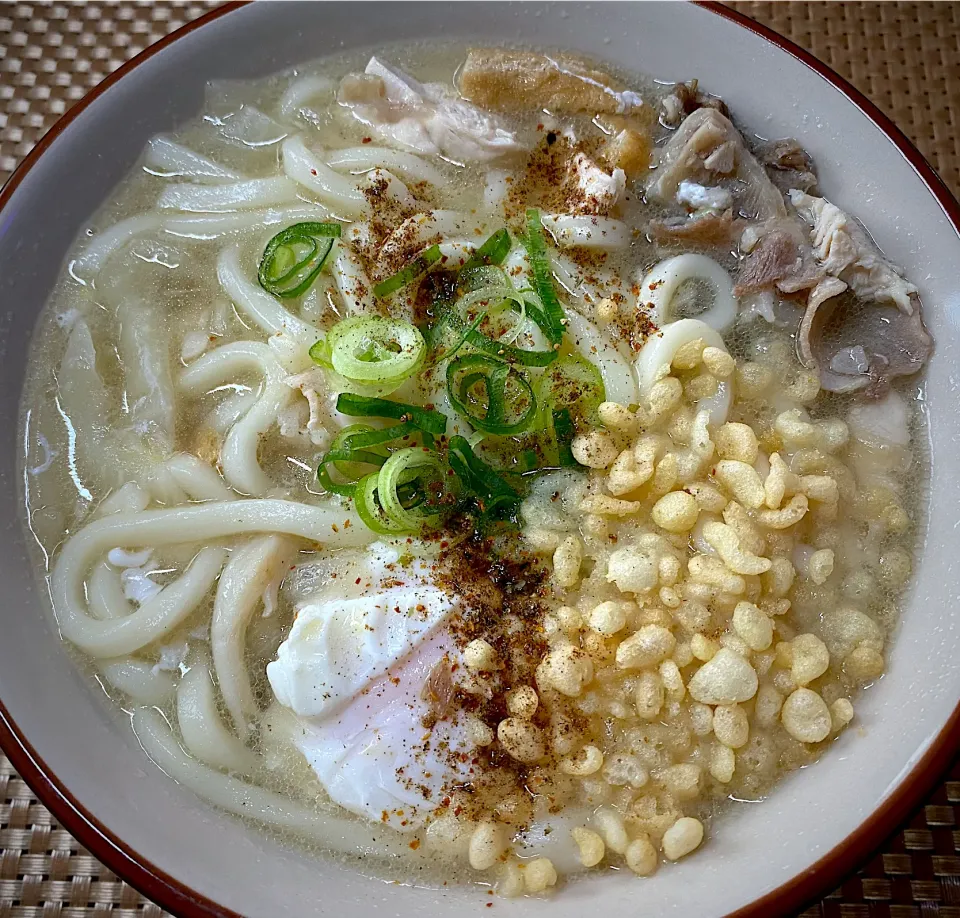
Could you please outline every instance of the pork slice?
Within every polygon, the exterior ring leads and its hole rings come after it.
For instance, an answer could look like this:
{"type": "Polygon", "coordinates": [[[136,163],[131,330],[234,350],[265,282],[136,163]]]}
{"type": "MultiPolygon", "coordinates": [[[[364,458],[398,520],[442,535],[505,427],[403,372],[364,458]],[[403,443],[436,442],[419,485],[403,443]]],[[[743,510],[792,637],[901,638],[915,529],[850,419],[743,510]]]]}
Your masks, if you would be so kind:
{"type": "Polygon", "coordinates": [[[761,221],[784,218],[787,214],[783,196],[770,180],[765,170],[749,151],[737,129],[723,114],[712,108],[700,108],[687,117],[666,145],[660,149],[654,170],[646,186],[647,198],[667,205],[674,202],[681,181],[687,180],[707,186],[716,184],[718,173],[739,180],[736,202],[738,210],[746,216],[761,221]]]}

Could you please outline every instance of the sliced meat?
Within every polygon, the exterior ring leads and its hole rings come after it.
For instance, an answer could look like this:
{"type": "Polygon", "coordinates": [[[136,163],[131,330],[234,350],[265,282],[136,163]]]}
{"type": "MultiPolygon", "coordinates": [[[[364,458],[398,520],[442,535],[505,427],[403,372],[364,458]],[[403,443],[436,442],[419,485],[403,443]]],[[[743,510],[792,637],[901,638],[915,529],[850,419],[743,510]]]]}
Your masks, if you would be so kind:
{"type": "Polygon", "coordinates": [[[728,210],[721,214],[714,212],[705,212],[688,217],[669,218],[651,221],[648,226],[648,230],[656,242],[663,245],[678,244],[687,244],[709,246],[730,244],[733,226],[732,211],[728,210]]]}
{"type": "Polygon", "coordinates": [[[698,81],[695,79],[687,82],[676,84],[672,92],[661,101],[661,119],[666,126],[671,127],[679,125],[686,116],[701,108],[714,108],[726,117],[729,113],[724,102],[718,98],[698,91],[698,81]]]}
{"type": "Polygon", "coordinates": [[[712,108],[702,108],[690,114],[665,146],[660,149],[655,169],[646,187],[648,199],[667,204],[674,204],[681,181],[688,180],[705,186],[716,185],[719,175],[737,180],[736,207],[744,216],[762,221],[786,217],[786,209],[782,195],[770,180],[764,169],[749,151],[738,131],[724,115],[712,108]],[[708,162],[712,162],[716,169],[708,167],[708,162]]]}
{"type": "Polygon", "coordinates": [[[790,199],[800,215],[811,227],[810,236],[816,256],[827,273],[842,280],[862,299],[869,302],[894,304],[898,309],[909,316],[920,306],[916,298],[917,288],[903,277],[901,271],[886,259],[861,225],[825,198],[815,197],[798,190],[791,190],[790,199]]]}
{"type": "Polygon", "coordinates": [[[422,154],[442,154],[463,162],[486,162],[522,149],[514,134],[502,127],[492,115],[451,93],[442,84],[424,84],[380,59],[372,56],[363,75],[351,74],[342,80],[338,96],[340,103],[379,138],[390,145],[422,154]]]}
{"type": "Polygon", "coordinates": [[[922,368],[932,352],[933,340],[925,328],[919,307],[908,315],[889,303],[859,304],[850,297],[835,296],[809,305],[800,324],[798,339],[798,355],[806,366],[819,372],[822,387],[830,392],[847,393],[865,389],[871,395],[881,395],[888,390],[891,379],[901,376],[913,375],[922,368]]]}
{"type": "Polygon", "coordinates": [[[484,108],[505,111],[524,111],[546,109],[554,114],[617,114],[648,106],[637,93],[625,89],[608,74],[597,70],[583,60],[568,54],[552,56],[526,51],[487,49],[470,49],[460,74],[459,87],[463,96],[484,108]]]}
{"type": "Polygon", "coordinates": [[[734,294],[739,297],[775,287],[786,294],[813,287],[824,278],[824,271],[816,263],[793,221],[783,220],[764,230],[759,230],[759,237],[740,267],[735,283],[734,294]]]}
{"type": "Polygon", "coordinates": [[[755,154],[758,160],[766,169],[773,183],[784,193],[792,189],[798,189],[810,193],[817,194],[818,182],[813,159],[793,137],[764,142],[755,147],[755,154]]]}
{"type": "Polygon", "coordinates": [[[933,342],[923,323],[917,290],[882,253],[860,224],[824,198],[815,197],[798,190],[790,190],[790,200],[811,228],[809,232],[815,256],[828,276],[811,291],[798,336],[798,355],[807,366],[818,370],[823,388],[837,393],[865,389],[874,396],[886,391],[892,378],[914,374],[922,368],[932,352],[933,342]]]}

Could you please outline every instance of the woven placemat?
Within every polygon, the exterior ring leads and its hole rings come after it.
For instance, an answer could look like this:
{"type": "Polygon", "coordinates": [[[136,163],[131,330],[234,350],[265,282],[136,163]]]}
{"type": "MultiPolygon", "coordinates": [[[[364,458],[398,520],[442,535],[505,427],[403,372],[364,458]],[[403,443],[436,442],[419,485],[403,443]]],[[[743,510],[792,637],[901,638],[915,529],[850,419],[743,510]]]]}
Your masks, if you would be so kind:
{"type": "MultiPolygon", "coordinates": [[[[800,3],[740,2],[731,5],[793,39],[850,80],[886,112],[910,136],[956,194],[960,194],[960,3],[800,3]]],[[[0,184],[58,117],[116,67],[165,34],[201,14],[213,0],[193,2],[135,3],[0,3],[0,184]]],[[[59,826],[0,753],[0,918],[160,918],[167,913],[143,898],[90,855],[59,826]]],[[[931,797],[890,840],[876,839],[883,852],[829,896],[803,914],[802,918],[960,918],[960,761],[931,797]]]]}

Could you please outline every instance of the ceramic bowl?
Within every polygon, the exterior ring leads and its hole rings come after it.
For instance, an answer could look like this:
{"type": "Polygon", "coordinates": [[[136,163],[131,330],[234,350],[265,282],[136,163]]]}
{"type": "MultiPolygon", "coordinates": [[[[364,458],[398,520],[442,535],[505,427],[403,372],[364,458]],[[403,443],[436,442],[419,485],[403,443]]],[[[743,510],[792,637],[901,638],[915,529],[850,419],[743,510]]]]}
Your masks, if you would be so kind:
{"type": "Polygon", "coordinates": [[[519,918],[581,916],[587,908],[613,916],[637,914],[709,917],[782,915],[828,888],[874,848],[926,791],[952,752],[960,691],[960,629],[955,618],[960,582],[956,529],[960,499],[960,418],[954,362],[960,342],[959,207],[908,141],[870,103],[798,48],[725,10],[676,3],[528,4],[450,3],[266,3],[218,9],[140,55],[94,91],[49,133],[0,195],[0,274],[4,294],[0,322],[0,517],[7,523],[0,532],[0,741],[14,764],[65,827],[116,872],[175,914],[205,916],[240,914],[257,918],[335,914],[341,918],[430,914],[437,918],[473,913],[489,901],[476,886],[436,890],[377,882],[348,866],[292,851],[203,803],[147,761],[123,717],[69,659],[28,567],[17,473],[17,410],[31,332],[67,249],[83,224],[132,165],[148,138],[197,113],[209,79],[259,77],[343,48],[431,36],[563,46],[675,81],[697,76],[708,90],[723,97],[746,128],[766,137],[796,136],[816,159],[826,195],[865,221],[887,254],[918,283],[937,348],[925,384],[933,469],[924,548],[884,677],[858,704],[858,727],[845,733],[818,764],[786,779],[763,804],[736,806],[714,824],[708,844],[697,854],[643,882],[623,873],[572,884],[550,901],[531,899],[501,905],[519,918]]]}

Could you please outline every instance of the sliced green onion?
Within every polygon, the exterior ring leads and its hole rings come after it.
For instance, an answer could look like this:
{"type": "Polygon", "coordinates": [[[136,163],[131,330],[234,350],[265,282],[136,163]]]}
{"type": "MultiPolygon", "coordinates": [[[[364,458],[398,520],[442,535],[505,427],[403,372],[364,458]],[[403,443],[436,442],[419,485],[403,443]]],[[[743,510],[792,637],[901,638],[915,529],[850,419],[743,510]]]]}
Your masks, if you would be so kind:
{"type": "Polygon", "coordinates": [[[436,453],[421,447],[410,447],[393,453],[380,470],[377,483],[377,494],[380,506],[388,518],[408,531],[418,531],[425,525],[435,525],[440,517],[439,503],[444,493],[445,469],[436,453]],[[415,481],[416,487],[406,501],[400,493],[400,487],[405,485],[408,492],[415,481]],[[431,487],[434,493],[431,499],[431,487]]]}
{"type": "Polygon", "coordinates": [[[474,253],[461,268],[461,272],[468,272],[481,266],[488,265],[499,265],[509,253],[512,244],[508,230],[503,228],[493,233],[474,253]]]}
{"type": "Polygon", "coordinates": [[[526,211],[527,249],[534,278],[535,289],[543,305],[548,325],[558,340],[562,336],[565,325],[564,311],[557,297],[547,256],[545,238],[539,210],[533,208],[526,211]]]}
{"type": "Polygon", "coordinates": [[[355,316],[337,323],[327,336],[327,347],[333,369],[348,380],[367,384],[384,383],[399,383],[413,375],[422,364],[426,353],[426,346],[420,331],[409,322],[375,316],[355,316]]]}
{"type": "Polygon", "coordinates": [[[345,393],[340,393],[337,402],[337,410],[343,414],[352,417],[373,417],[388,418],[408,422],[420,430],[436,436],[442,436],[446,430],[447,419],[442,413],[429,409],[400,402],[396,402],[381,398],[345,393]]]}
{"type": "Polygon", "coordinates": [[[373,291],[376,298],[384,298],[409,285],[427,273],[432,266],[443,257],[439,245],[434,244],[428,248],[397,273],[374,286],[373,291]]]}
{"type": "Polygon", "coordinates": [[[405,531],[404,526],[391,518],[385,511],[380,503],[378,489],[379,473],[373,473],[363,478],[357,483],[354,501],[357,512],[361,519],[368,528],[379,534],[399,534],[405,531]]]}
{"type": "Polygon", "coordinates": [[[341,231],[340,225],[335,223],[303,222],[289,227],[276,234],[267,244],[259,266],[258,279],[261,286],[270,293],[281,298],[296,298],[308,290],[323,267],[341,231]]]}
{"type": "Polygon", "coordinates": [[[521,495],[493,469],[477,456],[465,438],[461,436],[453,436],[449,444],[448,462],[466,489],[476,496],[482,510],[489,513],[492,508],[514,508],[520,503],[521,495]]]}
{"type": "Polygon", "coordinates": [[[334,440],[330,448],[320,461],[317,472],[318,483],[329,492],[349,497],[355,496],[358,480],[365,473],[357,466],[381,467],[389,457],[376,448],[397,440],[408,439],[421,431],[412,423],[401,423],[382,430],[374,430],[364,425],[352,425],[343,429],[334,440]],[[328,467],[332,465],[347,481],[338,483],[331,478],[328,467]]]}
{"type": "Polygon", "coordinates": [[[542,410],[567,409],[574,419],[593,422],[597,408],[605,399],[605,390],[602,377],[597,367],[578,354],[566,354],[550,365],[537,381],[536,396],[542,410]]]}
{"type": "Polygon", "coordinates": [[[508,364],[481,354],[468,354],[455,359],[448,364],[446,375],[448,394],[452,405],[474,428],[491,434],[504,435],[520,433],[530,426],[536,416],[537,404],[532,388],[524,375],[508,364]]]}

